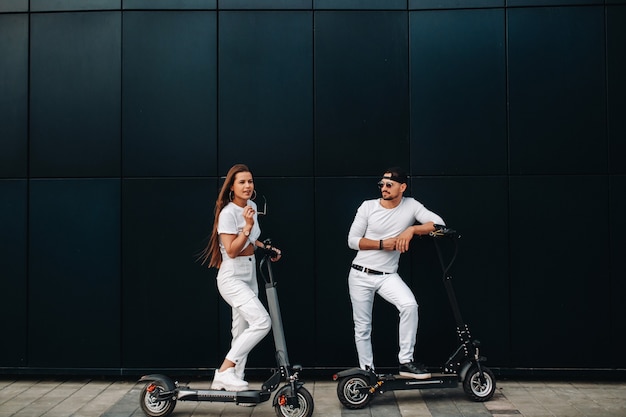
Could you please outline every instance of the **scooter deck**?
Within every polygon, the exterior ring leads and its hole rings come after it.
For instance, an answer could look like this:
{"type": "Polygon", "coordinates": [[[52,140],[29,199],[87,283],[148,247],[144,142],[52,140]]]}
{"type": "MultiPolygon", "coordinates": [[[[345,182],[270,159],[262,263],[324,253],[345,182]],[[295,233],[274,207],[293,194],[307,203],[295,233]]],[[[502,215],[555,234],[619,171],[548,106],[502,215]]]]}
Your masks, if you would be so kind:
{"type": "Polygon", "coordinates": [[[177,398],[180,401],[203,401],[226,402],[233,402],[239,404],[257,404],[269,400],[271,392],[267,391],[256,390],[232,391],[205,389],[194,389],[187,387],[179,387],[177,398]]]}
{"type": "Polygon", "coordinates": [[[381,382],[379,390],[381,393],[385,391],[394,390],[424,389],[429,388],[450,388],[458,386],[458,375],[452,374],[432,373],[431,378],[423,379],[419,379],[398,375],[386,375],[379,377],[379,381],[381,382]]]}
{"type": "Polygon", "coordinates": [[[431,373],[431,377],[429,378],[422,379],[406,376],[405,376],[398,374],[391,374],[387,375],[390,376],[396,379],[403,379],[422,380],[426,380],[436,378],[448,378],[452,377],[454,378],[458,378],[458,374],[440,373],[431,373]]]}

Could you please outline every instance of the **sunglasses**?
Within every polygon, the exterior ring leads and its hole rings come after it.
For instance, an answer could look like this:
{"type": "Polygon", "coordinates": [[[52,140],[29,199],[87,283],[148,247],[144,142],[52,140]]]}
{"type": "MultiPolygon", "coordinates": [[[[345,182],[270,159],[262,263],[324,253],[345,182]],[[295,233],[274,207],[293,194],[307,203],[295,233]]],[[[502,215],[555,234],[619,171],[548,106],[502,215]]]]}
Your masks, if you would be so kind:
{"type": "Polygon", "coordinates": [[[395,184],[393,182],[389,182],[379,181],[377,184],[380,189],[381,189],[385,188],[383,187],[390,188],[395,184]]]}

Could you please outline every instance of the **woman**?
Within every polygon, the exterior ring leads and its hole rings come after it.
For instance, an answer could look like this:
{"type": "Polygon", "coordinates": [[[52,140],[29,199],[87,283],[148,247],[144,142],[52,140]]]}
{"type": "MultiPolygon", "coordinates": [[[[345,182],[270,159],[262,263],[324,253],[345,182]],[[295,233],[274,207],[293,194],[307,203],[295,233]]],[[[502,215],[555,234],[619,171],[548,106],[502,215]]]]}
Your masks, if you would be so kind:
{"type": "MultiPolygon", "coordinates": [[[[256,276],[256,263],[254,255],[255,247],[265,247],[258,239],[261,233],[257,220],[256,204],[250,199],[255,196],[253,177],[248,167],[242,164],[236,164],[229,170],[215,205],[215,221],[209,243],[201,254],[202,264],[218,268],[217,281],[218,289],[222,298],[232,307],[232,338],[231,347],[219,369],[216,369],[211,389],[234,391],[248,390],[248,384],[244,379],[244,371],[248,355],[253,348],[267,335],[271,327],[270,317],[258,297],[258,288],[256,276]]],[[[280,250],[272,248],[279,254],[271,260],[275,261],[280,258],[280,250]]]]}

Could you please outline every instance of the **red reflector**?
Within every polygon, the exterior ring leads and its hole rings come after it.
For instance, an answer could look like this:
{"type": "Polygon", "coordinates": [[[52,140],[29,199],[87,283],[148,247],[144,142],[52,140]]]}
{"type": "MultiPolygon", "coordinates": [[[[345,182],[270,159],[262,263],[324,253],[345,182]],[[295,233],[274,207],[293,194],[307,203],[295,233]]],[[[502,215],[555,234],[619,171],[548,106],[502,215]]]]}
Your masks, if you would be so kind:
{"type": "Polygon", "coordinates": [[[334,380],[332,381],[337,381],[338,379],[338,375],[336,374],[334,374],[332,378],[334,380]]]}

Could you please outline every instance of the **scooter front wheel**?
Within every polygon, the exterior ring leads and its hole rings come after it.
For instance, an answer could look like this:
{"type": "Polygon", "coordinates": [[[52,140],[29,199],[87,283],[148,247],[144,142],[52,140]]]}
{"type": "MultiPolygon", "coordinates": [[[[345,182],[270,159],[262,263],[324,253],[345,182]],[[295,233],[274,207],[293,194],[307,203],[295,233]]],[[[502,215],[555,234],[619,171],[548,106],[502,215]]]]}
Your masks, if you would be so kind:
{"type": "Polygon", "coordinates": [[[365,392],[361,389],[369,386],[369,382],[365,377],[358,375],[342,378],[339,382],[337,388],[337,393],[339,401],[347,408],[352,409],[360,409],[365,407],[372,400],[372,396],[369,392],[365,392]]]}
{"type": "Polygon", "coordinates": [[[277,417],[311,417],[314,407],[313,397],[305,387],[299,387],[296,393],[298,403],[297,407],[288,404],[287,398],[284,392],[280,391],[276,394],[277,398],[274,406],[277,417]]]}
{"type": "Polygon", "coordinates": [[[480,372],[477,366],[473,364],[468,371],[463,382],[463,387],[466,394],[473,400],[479,402],[487,401],[493,397],[496,387],[495,377],[492,371],[488,368],[484,366],[481,367],[482,371],[482,378],[480,372]]]}
{"type": "Polygon", "coordinates": [[[161,384],[155,381],[147,384],[142,390],[140,397],[140,405],[143,412],[150,417],[164,417],[169,415],[173,411],[177,401],[171,398],[165,399],[159,399],[158,397],[160,393],[166,391],[166,388],[161,384]]]}

